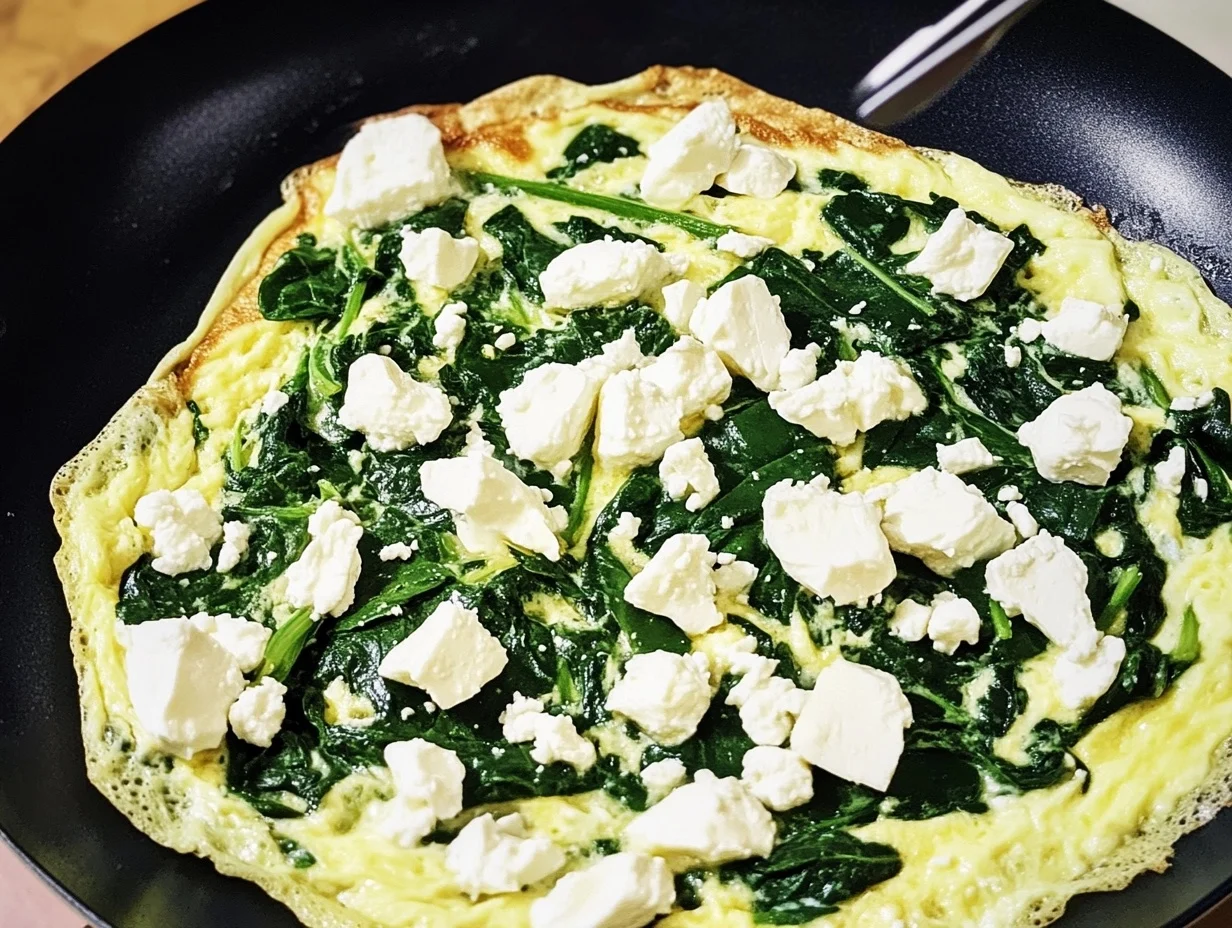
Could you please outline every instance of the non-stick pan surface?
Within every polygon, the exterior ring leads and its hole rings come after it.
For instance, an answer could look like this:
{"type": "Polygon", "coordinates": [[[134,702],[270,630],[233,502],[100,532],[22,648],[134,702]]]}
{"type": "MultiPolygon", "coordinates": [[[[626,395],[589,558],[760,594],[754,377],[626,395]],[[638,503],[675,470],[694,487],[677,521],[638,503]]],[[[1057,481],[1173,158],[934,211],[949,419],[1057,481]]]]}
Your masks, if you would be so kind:
{"type": "MultiPolygon", "coordinates": [[[[295,920],[253,886],[219,876],[207,862],[175,855],[141,836],[88,785],[84,773],[65,606],[50,562],[57,543],[45,494],[54,470],[83,446],[145,378],[161,355],[188,333],[228,258],[250,229],[277,201],[278,182],[291,168],[338,149],[355,119],[415,102],[464,100],[526,74],[552,72],[589,82],[616,79],[654,63],[715,65],[781,96],[846,113],[849,88],[874,61],[913,29],[951,6],[949,0],[831,0],[801,4],[704,0],[395,3],[229,3],[216,0],[176,18],[110,57],[68,87],[0,144],[0,325],[8,328],[0,338],[0,829],[99,921],[126,928],[282,928],[295,920]]],[[[1124,233],[1159,239],[1200,265],[1225,300],[1232,292],[1232,80],[1161,34],[1097,0],[1054,0],[1028,19],[944,101],[899,131],[910,142],[962,152],[1013,178],[1061,183],[1109,207],[1124,233]]],[[[1225,892],[1232,873],[1232,813],[1182,841],[1170,873],[1142,878],[1126,892],[1076,900],[1064,925],[1141,928],[1183,923],[1225,892]]]]}

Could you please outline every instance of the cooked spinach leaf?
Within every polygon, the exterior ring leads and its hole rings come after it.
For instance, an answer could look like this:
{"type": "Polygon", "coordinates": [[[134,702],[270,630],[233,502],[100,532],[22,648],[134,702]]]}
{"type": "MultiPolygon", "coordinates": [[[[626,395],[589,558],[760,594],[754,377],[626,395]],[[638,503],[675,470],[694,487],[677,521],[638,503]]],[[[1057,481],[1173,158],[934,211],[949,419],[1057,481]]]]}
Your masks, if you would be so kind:
{"type": "Polygon", "coordinates": [[[552,179],[563,180],[598,162],[611,162],[620,158],[631,157],[641,154],[637,141],[601,123],[593,123],[586,126],[569,142],[564,151],[564,164],[548,171],[547,176],[552,179]]]}
{"type": "Polygon", "coordinates": [[[258,286],[258,304],[264,318],[281,321],[291,320],[334,319],[341,315],[349,282],[346,274],[338,265],[338,255],[333,249],[317,247],[315,238],[309,234],[299,235],[296,245],[282,255],[258,286]]]}

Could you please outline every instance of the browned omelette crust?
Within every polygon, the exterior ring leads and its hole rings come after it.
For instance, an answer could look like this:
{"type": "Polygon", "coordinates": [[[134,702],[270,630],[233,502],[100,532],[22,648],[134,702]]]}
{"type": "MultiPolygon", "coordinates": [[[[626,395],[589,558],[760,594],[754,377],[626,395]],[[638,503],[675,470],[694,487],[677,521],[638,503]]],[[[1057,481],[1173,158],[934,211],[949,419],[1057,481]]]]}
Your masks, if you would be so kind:
{"type": "MultiPolygon", "coordinates": [[[[257,302],[258,282],[322,211],[323,197],[311,180],[337,163],[337,154],[294,171],[283,183],[282,196],[297,209],[266,247],[259,262],[224,307],[207,310],[208,327],[170,354],[149,382],[113,418],[96,439],[57,474],[50,489],[55,522],[65,544],[55,558],[74,625],[70,639],[82,698],[82,725],[89,779],[140,829],[165,846],[210,858],[220,872],[251,880],[292,909],[305,924],[319,928],[375,928],[375,923],[296,877],[294,871],[276,872],[252,865],[190,834],[176,812],[185,797],[170,792],[165,782],[150,775],[144,759],[115,750],[116,735],[97,700],[83,697],[96,683],[90,660],[93,633],[78,617],[84,611],[76,584],[68,528],[72,521],[71,493],[90,493],[124,468],[125,461],[166,437],[166,422],[182,413],[198,367],[228,330],[260,318],[257,302]]],[[[830,113],[776,97],[716,69],[656,66],[614,84],[591,87],[556,76],[533,76],[501,87],[467,104],[420,104],[398,111],[422,113],[439,127],[448,152],[486,146],[499,150],[516,162],[530,162],[532,152],[527,130],[534,124],[589,104],[678,118],[709,95],[725,97],[741,130],[774,147],[833,150],[842,143],[876,154],[909,148],[904,142],[863,128],[830,113]]],[[[1131,840],[1109,860],[1055,894],[1037,901],[1033,912],[1018,924],[1040,926],[1060,916],[1069,897],[1075,893],[1122,888],[1143,870],[1166,870],[1174,840],[1204,823],[1231,800],[1232,761],[1225,752],[1210,779],[1155,830],[1131,840]]],[[[1084,206],[1077,196],[1059,187],[1018,185],[1035,198],[1087,213],[1103,231],[1112,229],[1102,208],[1084,206]]]]}

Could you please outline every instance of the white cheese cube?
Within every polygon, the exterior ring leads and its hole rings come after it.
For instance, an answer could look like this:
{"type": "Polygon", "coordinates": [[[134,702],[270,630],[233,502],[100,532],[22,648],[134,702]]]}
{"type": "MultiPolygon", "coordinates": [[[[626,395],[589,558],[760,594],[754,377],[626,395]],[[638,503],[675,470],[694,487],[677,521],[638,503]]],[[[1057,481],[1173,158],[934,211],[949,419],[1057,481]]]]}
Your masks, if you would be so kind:
{"type": "Polygon", "coordinates": [[[932,283],[934,293],[947,294],[964,301],[977,299],[986,291],[1013,249],[1013,242],[1007,237],[970,220],[962,208],[953,208],[938,230],[930,236],[921,252],[905,265],[904,270],[908,274],[924,276],[932,283]]]}
{"type": "Polygon", "coordinates": [[[158,490],[142,496],[136,503],[134,517],[136,524],[150,533],[153,541],[153,559],[150,565],[158,572],[172,576],[194,570],[208,570],[212,565],[210,549],[223,533],[222,521],[218,514],[208,505],[199,491],[190,489],[179,489],[174,491],[158,490]]]}
{"type": "Polygon", "coordinates": [[[997,491],[997,500],[1003,502],[1020,501],[1023,497],[1018,487],[1014,485],[1004,485],[997,491]]]}
{"type": "Polygon", "coordinates": [[[667,448],[684,437],[679,425],[683,417],[683,406],[680,398],[666,393],[657,385],[643,376],[641,371],[621,371],[608,378],[600,389],[596,428],[595,455],[602,464],[617,470],[648,465],[658,460],[667,448]]]}
{"type": "Polygon", "coordinates": [[[774,240],[763,236],[752,235],[734,231],[730,231],[719,236],[715,243],[718,250],[727,252],[743,259],[749,259],[754,257],[775,244],[774,240]]]}
{"type": "Polygon", "coordinates": [[[216,570],[221,573],[227,573],[236,567],[247,551],[252,529],[248,524],[241,521],[228,521],[223,524],[223,544],[219,551],[216,570]]]}
{"type": "Polygon", "coordinates": [[[1111,305],[1065,296],[1057,314],[1042,324],[1041,329],[1044,338],[1055,347],[1064,352],[1098,361],[1109,361],[1119,349],[1130,320],[1119,305],[1111,305]]]}
{"type": "Polygon", "coordinates": [[[686,509],[691,512],[699,511],[712,501],[719,493],[720,487],[716,472],[700,439],[693,438],[675,443],[667,448],[659,465],[658,472],[666,493],[673,501],[687,498],[686,509]]]}
{"type": "Polygon", "coordinates": [[[384,748],[383,757],[395,784],[396,798],[406,804],[420,806],[431,812],[435,819],[448,819],[460,813],[463,807],[463,782],[467,771],[455,752],[422,739],[390,743],[384,748]]]}
{"type": "Polygon", "coordinates": [[[1122,638],[1108,635],[1101,638],[1093,653],[1088,658],[1077,658],[1067,653],[1060,654],[1054,666],[1053,672],[1061,702],[1069,708],[1079,710],[1086,708],[1105,693],[1116,680],[1126,653],[1126,647],[1122,638]]]}
{"type": "Polygon", "coordinates": [[[655,740],[668,746],[682,743],[695,733],[697,726],[709,707],[711,693],[707,660],[704,654],[682,655],[664,651],[655,651],[635,655],[625,664],[622,676],[609,692],[606,702],[607,711],[629,718],[655,740]]]}
{"type": "Polygon", "coordinates": [[[463,604],[456,595],[438,605],[423,623],[385,655],[378,668],[379,675],[394,681],[426,690],[431,698],[440,708],[447,709],[475,696],[485,685],[500,674],[508,660],[504,646],[480,623],[477,613],[463,604]]]}
{"type": "Polygon", "coordinates": [[[512,700],[498,719],[502,724],[502,733],[504,738],[511,743],[520,743],[534,740],[538,716],[545,714],[545,703],[540,699],[524,697],[521,693],[515,692],[512,700]]]}
{"type": "Polygon", "coordinates": [[[736,690],[748,685],[751,675],[747,673],[738,685],[730,690],[727,702],[738,705],[742,727],[751,740],[758,745],[781,745],[789,737],[796,719],[802,710],[807,694],[784,677],[772,676],[756,682],[738,696],[736,690]]]}
{"type": "Polygon", "coordinates": [[[979,639],[981,621],[978,612],[970,601],[949,592],[943,592],[936,595],[932,601],[928,627],[928,634],[933,643],[934,650],[947,655],[952,655],[962,643],[975,645],[979,639]]]}
{"type": "Polygon", "coordinates": [[[777,746],[756,746],[743,755],[741,780],[749,791],[768,808],[775,811],[785,811],[803,804],[812,799],[814,792],[812,768],[806,759],[794,751],[777,746]]]}
{"type": "Polygon", "coordinates": [[[272,634],[272,630],[260,623],[225,613],[214,616],[199,612],[190,618],[191,623],[209,635],[232,655],[242,672],[247,673],[256,669],[263,661],[266,646],[272,634]]]}
{"type": "Polygon", "coordinates": [[[439,387],[420,382],[399,368],[392,358],[369,352],[350,364],[344,401],[338,412],[338,420],[346,428],[363,433],[372,448],[379,451],[395,451],[435,441],[452,420],[453,415],[448,396],[439,387]]]}
{"type": "Polygon", "coordinates": [[[413,282],[451,290],[469,278],[478,258],[479,248],[478,241],[470,237],[456,239],[443,229],[432,227],[419,231],[403,230],[400,258],[406,277],[413,282]]]}
{"type": "Polygon", "coordinates": [[[647,361],[636,338],[636,330],[627,327],[619,338],[603,345],[600,354],[583,360],[577,366],[591,377],[600,382],[619,372],[642,366],[647,361]]]}
{"type": "Polygon", "coordinates": [[[789,350],[782,360],[779,370],[779,388],[785,391],[796,390],[804,387],[816,380],[818,363],[821,353],[820,347],[815,343],[809,343],[805,348],[789,350]]]}
{"type": "Polygon", "coordinates": [[[762,199],[773,198],[783,191],[796,173],[796,164],[788,158],[762,145],[747,140],[738,140],[736,151],[728,169],[717,177],[716,183],[731,193],[747,195],[762,199]]]}
{"type": "Polygon", "coordinates": [[[455,301],[445,304],[434,318],[434,325],[433,346],[447,353],[457,349],[464,337],[467,323],[466,316],[469,307],[464,303],[455,301]]]}
{"type": "Polygon", "coordinates": [[[397,560],[405,561],[410,559],[418,549],[418,541],[412,541],[411,543],[397,542],[385,545],[378,551],[378,556],[381,561],[387,562],[397,560]]]}
{"type": "Polygon", "coordinates": [[[446,199],[452,191],[452,182],[439,131],[426,117],[417,113],[369,121],[345,146],[337,164],[334,186],[324,208],[324,213],[348,225],[369,228],[403,218],[446,199]]]}
{"type": "Polygon", "coordinates": [[[535,734],[533,747],[529,755],[537,763],[546,765],[556,762],[567,763],[580,772],[584,772],[594,765],[597,759],[595,746],[577,732],[574,721],[568,716],[543,713],[534,719],[535,734]]]}
{"type": "Polygon", "coordinates": [[[1088,571],[1081,558],[1059,538],[1042,531],[989,562],[985,569],[985,578],[989,595],[1000,603],[1009,616],[1022,615],[1045,634],[1049,639],[1080,659],[1092,654],[1100,637],[1095,625],[1087,589],[1088,571]]]}
{"type": "Polygon", "coordinates": [[[833,370],[802,387],[772,392],[769,398],[770,406],[787,421],[804,426],[812,433],[840,445],[850,444],[859,433],[887,420],[900,421],[923,411],[927,406],[927,399],[907,368],[899,362],[871,351],[862,353],[855,361],[840,361],[833,370]]]}
{"type": "Polygon", "coordinates": [[[904,641],[914,642],[922,640],[928,632],[929,620],[932,614],[931,606],[922,604],[910,599],[906,599],[898,603],[888,625],[890,633],[904,641]]]}
{"type": "Polygon", "coordinates": [[[1016,368],[1021,364],[1023,353],[1021,347],[1008,344],[1004,346],[1004,361],[1006,366],[1011,369],[1016,368]]]}
{"type": "Polygon", "coordinates": [[[729,368],[752,381],[760,390],[769,391],[777,388],[780,366],[790,347],[790,334],[781,311],[778,297],[772,295],[763,279],[749,274],[723,285],[695,308],[690,323],[692,333],[704,344],[718,352],[729,368]]]}
{"type": "Polygon", "coordinates": [[[130,701],[138,722],[160,750],[186,758],[219,747],[226,733],[228,709],[247,684],[233,656],[208,634],[186,618],[166,618],[129,626],[117,625],[117,639],[125,649],[124,662],[130,701]]]}
{"type": "Polygon", "coordinates": [[[995,466],[997,459],[987,448],[978,437],[970,437],[950,445],[936,444],[936,450],[939,469],[948,473],[957,475],[989,468],[995,466]]]}
{"type": "Polygon", "coordinates": [[[409,848],[416,847],[420,841],[436,828],[438,820],[432,809],[420,802],[403,800],[397,797],[386,802],[369,805],[370,813],[378,831],[400,847],[409,848]]]}
{"type": "Polygon", "coordinates": [[[678,332],[688,332],[692,315],[698,304],[705,296],[705,289],[691,280],[683,279],[662,287],[661,293],[664,306],[662,312],[664,316],[678,332]]]}
{"type": "Polygon", "coordinates": [[[918,557],[934,572],[949,577],[980,560],[990,558],[1013,546],[1016,538],[1013,526],[999,516],[996,510],[977,489],[963,482],[959,477],[927,467],[882,489],[884,511],[881,527],[892,549],[918,557]]]}
{"type": "Polygon", "coordinates": [[[687,779],[687,770],[684,764],[677,758],[666,758],[647,765],[640,771],[640,777],[652,801],[657,801],[684,783],[687,779]]]}
{"type": "Polygon", "coordinates": [[[585,868],[565,874],[547,895],[534,901],[530,908],[530,928],[642,928],[660,915],[669,913],[676,898],[673,877],[665,862],[657,857],[628,853],[616,853],[599,859],[585,868]]]}
{"type": "Polygon", "coordinates": [[[636,817],[625,827],[622,837],[622,847],[635,851],[710,865],[769,854],[773,847],[776,831],[774,820],[759,800],[736,777],[718,778],[708,771],[698,770],[692,783],[680,786],[658,803],[636,817]]]}
{"type": "Polygon", "coordinates": [[[551,470],[572,459],[579,451],[593,421],[600,383],[576,365],[550,362],[526,372],[519,385],[501,392],[497,409],[511,451],[520,458],[531,461],[540,468],[551,470]]]}
{"type": "Polygon", "coordinates": [[[286,716],[284,697],[288,689],[274,677],[264,677],[257,683],[244,690],[229,709],[228,718],[236,737],[259,747],[270,747],[286,716]]]}
{"type": "Polygon", "coordinates": [[[719,565],[715,569],[714,578],[717,591],[720,596],[725,596],[737,600],[748,593],[757,578],[759,572],[757,567],[750,562],[739,560],[733,560],[727,563],[722,563],[720,555],[719,565]]]}
{"type": "Polygon", "coordinates": [[[679,208],[697,194],[710,188],[718,176],[730,168],[737,150],[736,127],[726,100],[717,98],[702,102],[647,148],[647,164],[640,183],[642,197],[647,203],[668,208],[679,208]]]}
{"type": "Polygon", "coordinates": [[[716,587],[714,576],[715,555],[709,551],[709,541],[705,535],[680,533],[668,538],[646,565],[626,586],[623,595],[625,601],[649,612],[669,618],[688,635],[699,635],[723,622],[723,615],[715,605],[716,587]]]}
{"type": "Polygon", "coordinates": [[[846,605],[862,601],[881,592],[895,577],[896,569],[887,540],[880,526],[880,510],[858,494],[844,494],[811,484],[794,484],[789,480],[783,480],[771,487],[763,498],[764,535],[768,545],[781,562],[786,573],[814,595],[833,598],[837,605],[846,605]]]}
{"type": "Polygon", "coordinates": [[[720,355],[690,336],[684,336],[639,371],[641,377],[659,387],[667,396],[677,398],[681,401],[682,418],[686,420],[703,414],[709,408],[725,401],[730,394],[732,379],[720,355]]]}
{"type": "Polygon", "coordinates": [[[904,730],[913,723],[911,707],[895,677],[881,670],[847,661],[840,658],[820,672],[792,734],[790,747],[815,765],[841,778],[883,791],[889,787],[904,747],[904,730]]]}
{"type": "Polygon", "coordinates": [[[1023,503],[1016,501],[1009,501],[1006,507],[1006,514],[1020,536],[1025,539],[1033,536],[1039,532],[1039,523],[1023,503]]]}
{"type": "Polygon", "coordinates": [[[1029,448],[1037,470],[1046,479],[1055,483],[1070,481],[1089,486],[1104,486],[1119,463],[1133,425],[1132,419],[1123,414],[1120,399],[1098,383],[1075,392],[1063,395],[1055,400],[1035,419],[1023,424],[1017,431],[1018,442],[1029,448]]]}
{"type": "Polygon", "coordinates": [[[1213,391],[1206,391],[1196,396],[1182,396],[1173,398],[1170,402],[1169,409],[1183,411],[1192,411],[1197,409],[1204,408],[1209,405],[1214,401],[1214,395],[1213,391]]]}
{"type": "Polygon", "coordinates": [[[1164,492],[1173,495],[1178,495],[1181,490],[1183,480],[1186,470],[1186,451],[1182,445],[1175,445],[1170,449],[1166,458],[1153,466],[1155,485],[1164,492]]]}
{"type": "Polygon", "coordinates": [[[641,241],[625,242],[607,238],[573,246],[551,260],[538,278],[544,297],[544,307],[554,309],[573,309],[597,306],[618,306],[657,290],[670,279],[683,273],[687,268],[687,260],[679,255],[665,255],[649,243],[641,241]]]}
{"type": "Polygon", "coordinates": [[[1016,333],[1019,340],[1025,344],[1031,343],[1038,339],[1042,333],[1042,325],[1040,321],[1034,318],[1027,317],[1016,328],[1016,333]]]}
{"type": "Polygon", "coordinates": [[[474,900],[483,895],[516,892],[557,872],[564,866],[566,858],[562,849],[548,839],[527,837],[522,816],[516,812],[496,820],[491,813],[486,813],[471,820],[456,836],[446,850],[445,863],[459,888],[474,900]]]}
{"type": "Polygon", "coordinates": [[[557,516],[547,506],[540,492],[522,481],[502,463],[478,447],[471,452],[459,457],[429,461],[421,465],[420,472],[423,493],[428,500],[454,513],[455,529],[462,543],[468,550],[483,554],[500,553],[507,544],[542,554],[552,561],[559,560],[562,545],[556,534],[557,516]]]}
{"type": "Polygon", "coordinates": [[[298,559],[285,572],[287,601],[296,608],[310,607],[314,614],[340,616],[353,604],[355,586],[361,571],[362,563],[357,547],[363,534],[359,518],[331,499],[324,502],[308,520],[308,532],[311,539],[298,559]]]}
{"type": "Polygon", "coordinates": [[[287,404],[290,399],[289,395],[280,390],[275,389],[269,391],[262,397],[259,408],[261,413],[266,416],[273,416],[287,404]]]}

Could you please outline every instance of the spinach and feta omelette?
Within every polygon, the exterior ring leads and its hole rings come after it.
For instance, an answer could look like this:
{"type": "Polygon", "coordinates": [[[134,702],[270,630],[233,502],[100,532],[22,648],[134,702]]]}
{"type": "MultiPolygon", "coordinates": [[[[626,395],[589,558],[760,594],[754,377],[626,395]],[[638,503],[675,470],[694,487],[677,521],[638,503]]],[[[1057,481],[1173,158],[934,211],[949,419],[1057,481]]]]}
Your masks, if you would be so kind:
{"type": "Polygon", "coordinates": [[[1222,804],[1232,712],[1226,577],[1232,558],[1232,363],[1217,343],[1232,321],[1192,268],[1160,248],[1122,241],[1101,217],[1057,193],[1017,186],[953,155],[920,152],[712,72],[659,68],[606,88],[533,78],[462,107],[433,107],[368,122],[339,156],[292,175],[285,206],[257,231],[230,269],[198,331],[55,485],[91,778],[151,836],[260,883],[312,925],[576,925],[1043,925],[1077,892],[1123,885],[1222,804]]]}

